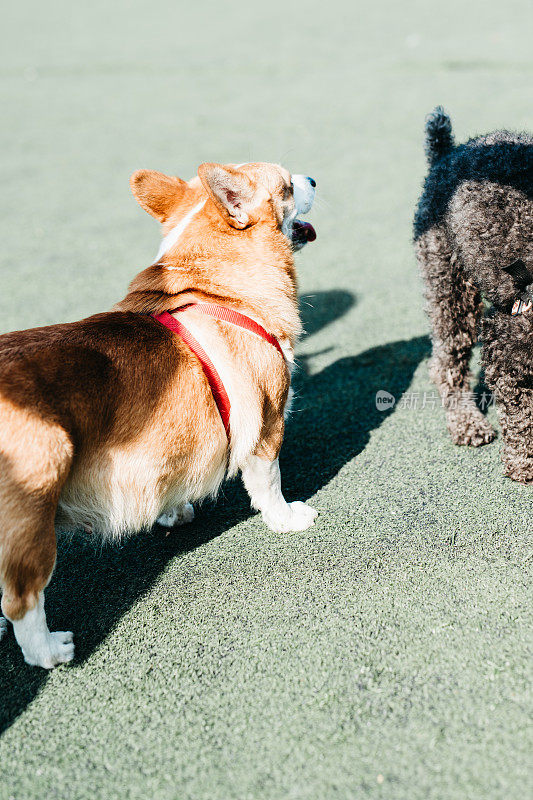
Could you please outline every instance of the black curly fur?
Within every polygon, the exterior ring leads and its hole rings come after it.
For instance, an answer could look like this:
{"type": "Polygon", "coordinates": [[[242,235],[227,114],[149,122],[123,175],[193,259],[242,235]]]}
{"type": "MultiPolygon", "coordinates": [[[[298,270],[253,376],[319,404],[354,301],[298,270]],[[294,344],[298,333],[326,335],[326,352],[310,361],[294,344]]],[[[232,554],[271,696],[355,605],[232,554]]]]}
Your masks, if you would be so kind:
{"type": "Polygon", "coordinates": [[[414,228],[416,251],[427,289],[428,311],[433,325],[433,354],[430,371],[446,406],[448,427],[454,441],[459,444],[479,445],[492,440],[494,432],[475,404],[470,392],[469,360],[482,313],[481,295],[492,304],[492,311],[483,324],[483,363],[488,384],[496,396],[504,443],[503,457],[508,475],[522,482],[533,482],[533,311],[514,317],[509,314],[515,300],[524,293],[533,298],[533,285],[524,285],[524,276],[533,274],[533,136],[500,131],[473,139],[454,147],[450,119],[439,106],[430,116],[426,128],[430,168],[415,215],[414,228]],[[517,277],[516,262],[522,262],[523,267],[517,277]]]}
{"type": "Polygon", "coordinates": [[[512,187],[533,201],[533,138],[525,133],[513,134],[503,130],[483,137],[474,138],[465,143],[451,148],[430,164],[430,169],[415,213],[414,230],[416,239],[445,217],[450,201],[460,184],[467,181],[478,182],[492,182],[512,187]]]}
{"type": "Polygon", "coordinates": [[[425,150],[428,161],[430,165],[452,150],[454,146],[454,140],[450,118],[442,106],[438,106],[426,117],[425,138],[425,150]]]}

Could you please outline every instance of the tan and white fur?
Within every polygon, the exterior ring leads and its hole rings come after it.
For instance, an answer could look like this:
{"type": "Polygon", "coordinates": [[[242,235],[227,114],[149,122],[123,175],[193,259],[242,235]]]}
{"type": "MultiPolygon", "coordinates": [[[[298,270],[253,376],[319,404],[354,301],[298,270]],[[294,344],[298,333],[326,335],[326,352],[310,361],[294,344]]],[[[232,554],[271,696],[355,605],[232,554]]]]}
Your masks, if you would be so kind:
{"type": "MultiPolygon", "coordinates": [[[[312,208],[315,182],[272,164],[217,165],[204,163],[190,182],[143,169],[131,177],[132,190],[140,205],[162,223],[164,237],[156,262],[133,279],[127,296],[110,311],[79,322],[5,334],[0,339],[0,572],[3,611],[28,663],[48,668],[73,659],[72,632],[49,632],[44,611],[44,590],[51,577],[56,559],[55,525],[85,526],[110,538],[150,528],[157,520],[168,527],[193,520],[193,502],[216,494],[222,481],[240,471],[252,502],[270,528],[278,532],[301,531],[312,525],[318,512],[303,503],[286,503],[282,493],[278,460],[290,390],[294,346],[300,332],[293,253],[315,237],[313,227],[297,218],[312,208]],[[249,316],[280,340],[286,358],[260,336],[187,308],[179,318],[204,348],[220,375],[231,402],[229,442],[201,364],[183,341],[150,316],[202,300],[219,303],[249,316]]],[[[6,627],[0,618],[0,636],[6,627]]]]}

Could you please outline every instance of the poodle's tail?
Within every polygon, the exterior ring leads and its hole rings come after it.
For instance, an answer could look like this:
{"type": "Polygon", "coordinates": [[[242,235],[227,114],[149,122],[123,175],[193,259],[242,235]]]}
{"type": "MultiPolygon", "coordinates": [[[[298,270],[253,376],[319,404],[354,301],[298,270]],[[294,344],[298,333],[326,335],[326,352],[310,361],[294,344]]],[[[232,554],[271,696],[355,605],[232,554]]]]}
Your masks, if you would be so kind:
{"type": "Polygon", "coordinates": [[[454,139],[452,128],[451,119],[442,106],[438,106],[426,117],[425,130],[425,150],[430,166],[443,156],[449,153],[454,148],[454,139]]]}

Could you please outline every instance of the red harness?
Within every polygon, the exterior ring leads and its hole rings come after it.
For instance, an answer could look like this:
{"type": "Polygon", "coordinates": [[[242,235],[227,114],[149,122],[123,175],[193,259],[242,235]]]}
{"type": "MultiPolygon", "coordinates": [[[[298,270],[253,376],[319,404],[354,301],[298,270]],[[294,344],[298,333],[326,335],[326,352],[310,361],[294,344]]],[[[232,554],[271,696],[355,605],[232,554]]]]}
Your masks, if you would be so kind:
{"type": "Polygon", "coordinates": [[[172,315],[190,308],[247,330],[261,337],[275,347],[284,359],[284,353],[276,337],[269,333],[260,325],[250,318],[236,311],[217,304],[205,303],[190,303],[173,311],[151,315],[160,323],[175,333],[179,335],[199,360],[208,381],[225,429],[228,440],[230,439],[230,417],[231,407],[229,398],[221,378],[209,357],[200,344],[192,335],[188,329],[172,315]]]}

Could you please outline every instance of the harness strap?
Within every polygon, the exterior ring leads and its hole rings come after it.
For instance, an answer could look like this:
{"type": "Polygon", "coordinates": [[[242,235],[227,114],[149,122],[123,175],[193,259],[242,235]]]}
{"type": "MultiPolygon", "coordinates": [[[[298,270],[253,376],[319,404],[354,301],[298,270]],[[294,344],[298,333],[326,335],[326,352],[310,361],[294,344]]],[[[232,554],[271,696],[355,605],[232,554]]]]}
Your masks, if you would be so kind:
{"type": "Polygon", "coordinates": [[[514,303],[511,311],[511,315],[514,316],[525,313],[533,308],[533,301],[531,300],[518,299],[514,303]]]}
{"type": "Polygon", "coordinates": [[[510,312],[512,317],[530,311],[533,305],[533,300],[528,291],[528,287],[533,283],[533,274],[528,268],[522,259],[518,259],[508,266],[503,267],[502,270],[510,275],[517,290],[518,296],[514,302],[510,312]]]}
{"type": "Polygon", "coordinates": [[[191,303],[174,310],[172,313],[166,311],[159,314],[152,314],[154,319],[179,336],[199,360],[210,387],[229,441],[230,437],[230,424],[231,404],[222,380],[211,360],[200,344],[189,331],[187,327],[171,315],[191,308],[237,326],[254,333],[264,339],[277,349],[284,359],[284,353],[277,339],[260,325],[245,315],[231,309],[211,303],[191,303]]]}
{"type": "Polygon", "coordinates": [[[242,328],[251,332],[261,337],[267,341],[279,351],[283,358],[285,358],[284,354],[278,339],[266,331],[266,329],[249,317],[237,311],[227,307],[212,303],[191,303],[176,310],[181,311],[192,307],[196,310],[206,315],[212,316],[221,320],[242,328]]]}
{"type": "Polygon", "coordinates": [[[226,433],[228,440],[230,439],[230,414],[231,408],[230,401],[221,378],[209,357],[200,344],[183,324],[174,318],[170,313],[165,311],[157,315],[153,315],[156,320],[179,336],[196,356],[200,362],[210,386],[214,399],[219,411],[226,433]]]}

